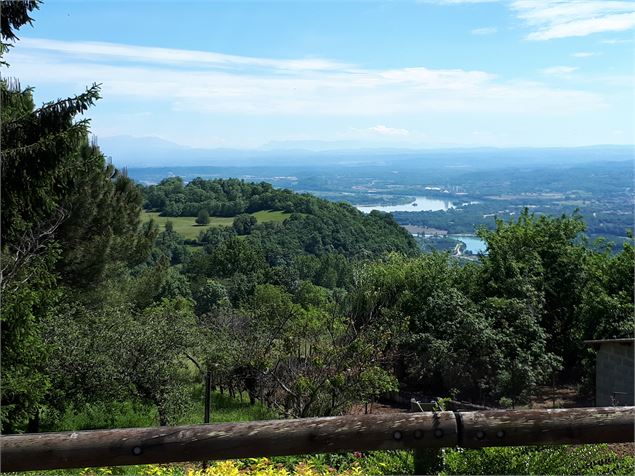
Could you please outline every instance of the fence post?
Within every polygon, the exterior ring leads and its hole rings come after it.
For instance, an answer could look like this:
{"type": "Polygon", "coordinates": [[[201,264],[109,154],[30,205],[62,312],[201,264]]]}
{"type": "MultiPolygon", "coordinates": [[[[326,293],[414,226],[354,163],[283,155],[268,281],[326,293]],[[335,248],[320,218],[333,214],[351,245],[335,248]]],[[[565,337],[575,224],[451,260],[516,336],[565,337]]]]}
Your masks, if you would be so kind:
{"type": "MultiPolygon", "coordinates": [[[[424,475],[437,474],[442,470],[443,462],[443,456],[442,449],[432,448],[426,448],[422,449],[413,449],[414,475],[424,475]]],[[[410,410],[413,412],[421,412],[423,409],[420,404],[415,398],[411,398],[410,404],[411,404],[410,410]]]]}
{"type": "Polygon", "coordinates": [[[207,370],[205,380],[205,396],[204,419],[204,423],[210,423],[211,396],[211,380],[212,374],[211,370],[207,370]]]}

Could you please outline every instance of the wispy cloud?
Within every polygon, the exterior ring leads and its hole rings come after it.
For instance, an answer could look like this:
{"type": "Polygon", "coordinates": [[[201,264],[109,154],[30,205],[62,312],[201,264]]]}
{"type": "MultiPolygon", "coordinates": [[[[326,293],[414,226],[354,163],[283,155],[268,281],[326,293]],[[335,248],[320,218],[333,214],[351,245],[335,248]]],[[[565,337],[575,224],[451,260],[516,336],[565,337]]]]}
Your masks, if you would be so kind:
{"type": "Polygon", "coordinates": [[[635,27],[635,3],[628,1],[596,0],[513,0],[511,7],[518,17],[535,30],[526,37],[531,40],[548,40],[560,38],[584,36],[596,33],[621,31],[625,31],[635,27]]]}
{"type": "Polygon", "coordinates": [[[382,136],[397,137],[401,137],[408,136],[410,132],[406,129],[400,128],[394,128],[388,127],[384,125],[377,125],[369,128],[369,130],[372,132],[382,136]]]}
{"type": "Polygon", "coordinates": [[[575,53],[574,53],[570,56],[577,58],[585,58],[595,56],[597,55],[597,53],[591,52],[577,52],[575,53]]]}
{"type": "Polygon", "coordinates": [[[102,42],[73,42],[31,38],[23,38],[20,42],[20,49],[24,48],[51,52],[86,59],[105,59],[134,62],[173,65],[194,65],[198,67],[231,68],[258,67],[294,71],[303,71],[339,70],[348,66],[344,64],[320,58],[289,59],[290,60],[249,57],[202,51],[152,47],[102,42]]]}
{"type": "Polygon", "coordinates": [[[481,28],[471,29],[471,33],[475,35],[489,35],[497,33],[498,29],[495,27],[483,27],[481,28]]]}
{"type": "Polygon", "coordinates": [[[554,75],[558,76],[565,75],[569,75],[580,68],[569,66],[555,66],[546,68],[540,70],[541,73],[548,75],[554,75]]]}
{"type": "Polygon", "coordinates": [[[605,44],[615,45],[616,44],[623,44],[632,43],[632,39],[605,39],[600,41],[600,43],[605,44]]]}
{"type": "MultiPolygon", "coordinates": [[[[17,49],[10,52],[11,73],[32,84],[70,84],[79,88],[94,81],[103,83],[104,97],[124,98],[144,109],[149,101],[169,110],[219,114],[387,117],[394,114],[418,115],[463,113],[550,114],[569,114],[606,107],[603,99],[597,94],[581,90],[557,88],[536,82],[502,79],[485,71],[456,69],[435,69],[418,67],[384,70],[365,69],[325,59],[316,64],[300,60],[282,60],[225,55],[214,53],[102,43],[68,42],[25,38],[17,49]]],[[[390,133],[391,128],[383,126],[377,132],[390,133]]]]}

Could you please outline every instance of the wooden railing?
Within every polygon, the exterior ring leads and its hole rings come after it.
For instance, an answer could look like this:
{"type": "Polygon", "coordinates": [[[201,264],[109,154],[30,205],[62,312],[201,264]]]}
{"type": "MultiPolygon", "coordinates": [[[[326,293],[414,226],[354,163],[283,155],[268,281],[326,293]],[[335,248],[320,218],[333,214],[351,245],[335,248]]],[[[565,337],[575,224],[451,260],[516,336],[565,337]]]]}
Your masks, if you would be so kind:
{"type": "Polygon", "coordinates": [[[11,435],[0,437],[1,471],[16,471],[160,463],[335,452],[453,447],[478,448],[492,446],[538,445],[629,442],[634,441],[635,407],[611,407],[547,410],[455,412],[450,411],[349,416],[202,425],[11,435]]]}

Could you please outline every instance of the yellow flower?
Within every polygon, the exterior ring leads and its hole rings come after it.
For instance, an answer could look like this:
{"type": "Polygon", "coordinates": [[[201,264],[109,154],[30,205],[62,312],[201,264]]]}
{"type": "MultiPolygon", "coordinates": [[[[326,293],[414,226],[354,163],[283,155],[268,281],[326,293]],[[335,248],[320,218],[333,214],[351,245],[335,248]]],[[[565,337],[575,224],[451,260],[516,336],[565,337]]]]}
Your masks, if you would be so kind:
{"type": "Polygon", "coordinates": [[[160,476],[164,475],[169,474],[166,468],[160,465],[147,465],[145,468],[144,473],[145,475],[154,476],[160,476]]]}
{"type": "Polygon", "coordinates": [[[221,461],[210,466],[206,470],[204,474],[206,476],[240,476],[240,471],[238,467],[235,462],[230,460],[221,461]]]}

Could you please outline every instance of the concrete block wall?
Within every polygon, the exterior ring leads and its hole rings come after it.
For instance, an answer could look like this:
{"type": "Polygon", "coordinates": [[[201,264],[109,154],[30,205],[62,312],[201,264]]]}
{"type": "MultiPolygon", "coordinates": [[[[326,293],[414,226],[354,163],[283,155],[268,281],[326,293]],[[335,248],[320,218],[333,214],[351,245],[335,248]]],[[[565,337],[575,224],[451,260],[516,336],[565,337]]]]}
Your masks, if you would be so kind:
{"type": "Polygon", "coordinates": [[[597,355],[596,366],[596,406],[610,406],[615,405],[619,406],[630,405],[634,405],[634,375],[635,369],[633,352],[634,350],[633,343],[621,343],[605,342],[600,345],[597,355]]]}

